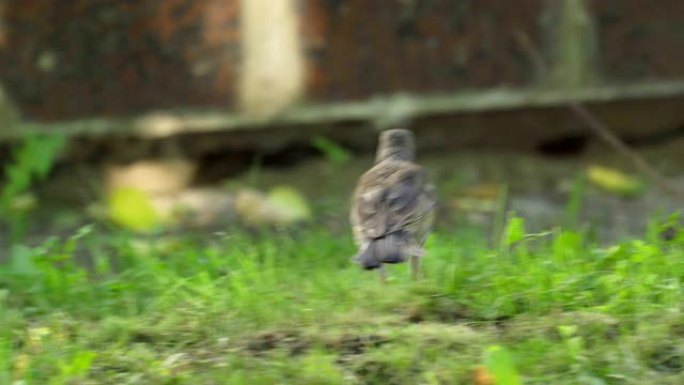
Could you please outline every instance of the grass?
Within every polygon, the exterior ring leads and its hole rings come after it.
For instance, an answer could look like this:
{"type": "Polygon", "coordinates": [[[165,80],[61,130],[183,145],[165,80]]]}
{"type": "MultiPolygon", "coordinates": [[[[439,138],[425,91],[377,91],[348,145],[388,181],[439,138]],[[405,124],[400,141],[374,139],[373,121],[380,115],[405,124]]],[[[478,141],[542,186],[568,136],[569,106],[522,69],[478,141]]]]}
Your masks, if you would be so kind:
{"type": "Polygon", "coordinates": [[[228,234],[138,237],[87,227],[68,239],[52,239],[35,248],[24,247],[21,258],[0,270],[0,384],[331,384],[473,384],[473,370],[484,363],[486,351],[496,344],[507,348],[525,384],[684,384],[684,289],[684,236],[665,242],[659,235],[662,225],[655,222],[643,239],[628,240],[608,248],[597,247],[587,233],[557,230],[542,234],[526,234],[522,220],[509,220],[500,245],[493,246],[475,231],[437,232],[430,240],[425,280],[410,283],[405,265],[391,268],[392,281],[382,286],[374,274],[362,271],[348,260],[354,251],[349,236],[318,229],[250,234],[237,230],[228,234]]]}

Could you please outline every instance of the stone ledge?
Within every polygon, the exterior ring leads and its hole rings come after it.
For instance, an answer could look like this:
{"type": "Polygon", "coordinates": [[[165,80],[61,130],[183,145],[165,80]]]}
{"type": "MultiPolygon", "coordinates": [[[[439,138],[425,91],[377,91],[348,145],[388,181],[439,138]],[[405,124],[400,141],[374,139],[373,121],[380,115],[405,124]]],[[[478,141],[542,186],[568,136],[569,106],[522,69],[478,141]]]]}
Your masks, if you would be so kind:
{"type": "Polygon", "coordinates": [[[61,133],[70,137],[100,137],[114,135],[132,136],[142,139],[158,139],[183,134],[251,130],[284,126],[300,126],[325,125],[340,122],[354,122],[372,124],[379,128],[408,120],[422,118],[523,109],[552,108],[561,107],[573,100],[593,105],[629,100],[668,98],[684,96],[684,80],[619,86],[605,86],[568,90],[546,89],[502,89],[480,92],[463,92],[456,94],[422,96],[405,94],[398,94],[356,102],[302,105],[294,107],[282,113],[263,117],[246,115],[218,109],[196,110],[170,110],[154,112],[128,118],[94,118],[55,122],[20,121],[0,131],[0,141],[12,140],[30,133],[61,133]]]}

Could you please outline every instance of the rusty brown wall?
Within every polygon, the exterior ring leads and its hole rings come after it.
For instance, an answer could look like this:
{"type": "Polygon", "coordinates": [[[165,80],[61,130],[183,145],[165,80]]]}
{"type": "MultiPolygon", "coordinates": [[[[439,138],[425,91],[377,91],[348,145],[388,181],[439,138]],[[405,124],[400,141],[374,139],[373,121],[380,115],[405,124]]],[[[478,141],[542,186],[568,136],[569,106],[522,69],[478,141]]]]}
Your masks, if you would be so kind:
{"type": "MultiPolygon", "coordinates": [[[[0,43],[0,81],[27,117],[43,120],[68,119],[77,117],[123,115],[156,109],[195,107],[230,107],[234,105],[240,56],[238,0],[0,0],[3,16],[0,43]]],[[[302,0],[302,23],[308,67],[308,99],[316,101],[355,100],[392,92],[440,93],[505,86],[517,87],[533,84],[538,76],[516,36],[524,35],[546,55],[549,42],[545,20],[551,0],[302,0]]],[[[652,79],[684,79],[684,0],[588,0],[588,8],[596,24],[598,51],[596,65],[601,81],[626,83],[652,79]]]]}
{"type": "Polygon", "coordinates": [[[520,0],[515,2],[495,0],[460,1],[448,0],[404,1],[331,0],[310,2],[315,19],[322,19],[316,48],[312,48],[312,61],[317,74],[311,90],[314,97],[327,100],[360,98],[377,93],[408,91],[421,93],[436,92],[454,92],[465,89],[525,85],[533,81],[534,75],[528,59],[516,41],[515,33],[524,33],[539,45],[541,42],[538,18],[544,11],[544,0],[520,0]]]}
{"type": "MultiPolygon", "coordinates": [[[[549,37],[554,27],[552,13],[561,0],[426,0],[422,1],[402,0],[373,1],[359,0],[310,0],[310,19],[316,20],[316,32],[311,54],[315,77],[312,82],[312,93],[316,98],[328,100],[360,98],[377,93],[408,91],[421,93],[436,92],[456,92],[467,89],[528,85],[535,81],[537,73],[529,53],[521,45],[519,36],[524,35],[549,63],[553,62],[549,37]]],[[[593,20],[597,46],[596,71],[601,81],[626,83],[655,79],[684,79],[684,0],[586,0],[587,8],[593,20]]]]}
{"type": "Polygon", "coordinates": [[[602,76],[609,81],[631,82],[636,80],[684,78],[684,0],[659,0],[655,1],[639,0],[593,0],[589,2],[591,11],[596,21],[600,50],[599,58],[602,76]]]}
{"type": "Polygon", "coordinates": [[[0,50],[0,78],[14,100],[28,116],[41,119],[65,119],[83,116],[124,114],[158,108],[205,106],[225,106],[232,100],[238,51],[237,36],[237,2],[221,0],[13,0],[4,2],[4,44],[0,50]]]}

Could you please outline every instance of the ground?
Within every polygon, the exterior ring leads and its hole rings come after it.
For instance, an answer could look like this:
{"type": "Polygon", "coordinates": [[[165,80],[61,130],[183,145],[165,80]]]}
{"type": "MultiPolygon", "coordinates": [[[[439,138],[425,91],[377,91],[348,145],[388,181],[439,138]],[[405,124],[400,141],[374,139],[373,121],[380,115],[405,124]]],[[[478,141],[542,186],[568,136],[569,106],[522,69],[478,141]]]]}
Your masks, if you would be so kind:
{"type": "Polygon", "coordinates": [[[622,168],[619,160],[596,157],[582,161],[507,155],[429,155],[421,159],[439,185],[440,222],[428,244],[424,278],[412,283],[405,265],[392,266],[387,284],[349,261],[355,251],[346,219],[347,201],[355,179],[371,160],[357,157],[339,165],[327,158],[284,169],[255,169],[229,182],[227,192],[247,185],[262,189],[284,184],[293,185],[308,198],[316,214],[313,222],[283,229],[247,229],[234,223],[214,232],[205,230],[132,234],[104,223],[79,227],[61,211],[55,211],[70,230],[46,231],[14,247],[14,257],[0,271],[0,384],[429,384],[489,384],[498,364],[487,355],[495,348],[503,349],[511,358],[507,376],[495,377],[498,385],[515,384],[512,373],[520,375],[525,384],[680,384],[684,382],[684,288],[684,237],[669,210],[677,205],[652,186],[635,198],[616,197],[580,180],[588,163],[622,168]],[[500,185],[506,185],[507,199],[501,199],[500,185]],[[46,233],[62,235],[46,239],[46,233]]]}
{"type": "Polygon", "coordinates": [[[33,263],[12,265],[0,273],[0,382],[42,384],[473,384],[474,370],[483,363],[484,351],[496,344],[510,351],[516,370],[528,384],[680,384],[684,379],[683,311],[684,237],[663,241],[657,222],[644,237],[606,248],[597,247],[586,234],[567,230],[535,235],[525,233],[523,220],[511,219],[498,244],[492,244],[474,231],[437,231],[429,242],[429,255],[425,258],[426,278],[411,283],[405,266],[393,266],[391,280],[383,286],[372,272],[363,271],[348,260],[354,251],[349,236],[318,228],[248,233],[235,230],[223,234],[143,237],[88,227],[69,239],[55,239],[27,252],[33,263]],[[90,273],[71,264],[71,255],[88,254],[95,263],[90,273]]]}

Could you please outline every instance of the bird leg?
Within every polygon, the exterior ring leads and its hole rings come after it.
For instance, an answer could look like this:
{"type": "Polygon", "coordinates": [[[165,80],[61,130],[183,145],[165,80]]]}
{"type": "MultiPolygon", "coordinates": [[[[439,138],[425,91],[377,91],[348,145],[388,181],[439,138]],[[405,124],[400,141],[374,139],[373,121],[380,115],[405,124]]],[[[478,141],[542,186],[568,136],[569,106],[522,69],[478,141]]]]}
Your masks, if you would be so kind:
{"type": "Polygon", "coordinates": [[[421,262],[420,257],[415,255],[411,255],[410,258],[410,271],[411,277],[414,281],[419,279],[421,275],[421,262]]]}
{"type": "Polygon", "coordinates": [[[385,284],[387,281],[387,273],[385,268],[384,265],[380,265],[380,266],[378,269],[378,275],[381,283],[385,284]]]}

